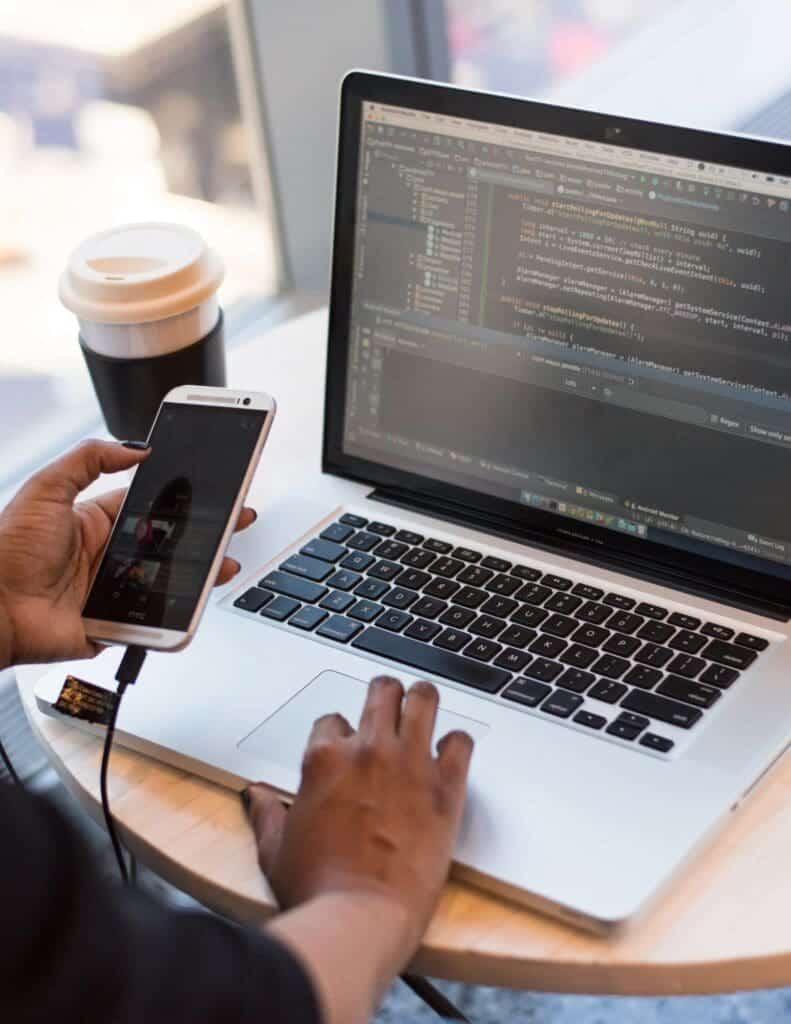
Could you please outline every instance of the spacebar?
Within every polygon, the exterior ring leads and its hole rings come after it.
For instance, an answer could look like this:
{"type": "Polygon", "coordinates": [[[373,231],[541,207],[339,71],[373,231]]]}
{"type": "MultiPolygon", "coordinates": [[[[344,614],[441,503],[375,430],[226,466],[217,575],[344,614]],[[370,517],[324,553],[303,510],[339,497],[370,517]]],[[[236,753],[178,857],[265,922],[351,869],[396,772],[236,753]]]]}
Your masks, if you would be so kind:
{"type": "Polygon", "coordinates": [[[443,677],[489,693],[496,693],[512,678],[509,672],[470,660],[397,634],[374,627],[366,629],[351,642],[352,647],[396,661],[431,674],[443,677]]]}

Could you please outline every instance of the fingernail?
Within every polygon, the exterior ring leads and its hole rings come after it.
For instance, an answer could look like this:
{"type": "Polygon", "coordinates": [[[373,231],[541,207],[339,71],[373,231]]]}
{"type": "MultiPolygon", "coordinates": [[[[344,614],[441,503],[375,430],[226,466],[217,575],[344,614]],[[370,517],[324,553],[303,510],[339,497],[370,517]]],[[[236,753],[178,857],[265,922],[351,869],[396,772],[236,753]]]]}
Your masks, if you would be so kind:
{"type": "Polygon", "coordinates": [[[127,440],[122,442],[122,446],[128,449],[140,451],[148,450],[150,446],[144,441],[127,440]]]}
{"type": "Polygon", "coordinates": [[[250,799],[249,788],[246,788],[241,791],[240,796],[245,811],[249,813],[250,805],[250,799]]]}
{"type": "Polygon", "coordinates": [[[256,522],[258,518],[258,514],[256,510],[252,508],[251,508],[250,512],[251,511],[253,515],[253,522],[256,522]]]}

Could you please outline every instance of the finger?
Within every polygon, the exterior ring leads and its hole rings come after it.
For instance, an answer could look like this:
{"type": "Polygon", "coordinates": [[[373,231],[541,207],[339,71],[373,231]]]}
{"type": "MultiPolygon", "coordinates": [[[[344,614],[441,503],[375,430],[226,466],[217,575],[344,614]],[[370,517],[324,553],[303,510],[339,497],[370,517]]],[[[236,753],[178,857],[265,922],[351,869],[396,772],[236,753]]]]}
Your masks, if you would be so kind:
{"type": "Polygon", "coordinates": [[[463,802],[470,763],[474,747],[474,743],[470,735],[460,729],[446,734],[437,745],[437,760],[440,776],[445,786],[453,811],[460,813],[463,802]]]}
{"type": "Polygon", "coordinates": [[[244,507],[240,513],[235,528],[235,532],[239,532],[244,530],[251,526],[257,519],[257,513],[252,507],[244,507]]]}
{"type": "Polygon", "coordinates": [[[118,443],[95,440],[86,440],[64,455],[50,463],[32,477],[28,485],[31,490],[40,492],[51,500],[72,503],[80,492],[86,488],[104,473],[114,473],[134,467],[149,456],[150,449],[140,450],[127,448],[118,443]]]}
{"type": "Polygon", "coordinates": [[[431,754],[431,738],[435,727],[439,700],[438,690],[430,682],[419,681],[408,689],[401,714],[400,733],[405,742],[417,752],[431,754]]]}
{"type": "Polygon", "coordinates": [[[307,744],[307,749],[323,741],[331,741],[349,737],[355,732],[347,719],[339,713],[333,713],[318,718],[313,725],[307,744]]]}
{"type": "Polygon", "coordinates": [[[235,577],[242,567],[239,562],[229,557],[224,557],[214,585],[219,586],[226,584],[235,577]]]}
{"type": "Polygon", "coordinates": [[[369,741],[380,738],[395,737],[398,731],[401,713],[401,705],[404,693],[403,686],[399,680],[389,676],[380,676],[373,679],[369,687],[359,726],[359,734],[362,739],[369,741]]]}
{"type": "Polygon", "coordinates": [[[273,792],[260,784],[251,784],[247,790],[249,800],[248,811],[251,824],[255,835],[260,867],[268,876],[273,870],[281,843],[287,812],[277,795],[273,792]]]}
{"type": "Polygon", "coordinates": [[[114,521],[118,514],[127,492],[126,488],[118,488],[98,496],[92,500],[105,514],[108,518],[114,521]]]}

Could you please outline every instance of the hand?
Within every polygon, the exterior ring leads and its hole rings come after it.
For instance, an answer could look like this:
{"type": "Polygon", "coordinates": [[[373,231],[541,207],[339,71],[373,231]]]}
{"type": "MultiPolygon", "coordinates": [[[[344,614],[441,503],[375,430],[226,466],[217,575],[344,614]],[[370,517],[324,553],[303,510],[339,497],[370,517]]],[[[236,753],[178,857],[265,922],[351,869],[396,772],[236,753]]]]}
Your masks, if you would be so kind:
{"type": "Polygon", "coordinates": [[[415,683],[406,696],[398,679],[380,677],[372,681],[357,734],[341,715],[325,716],[316,722],[305,753],[300,789],[290,810],[286,811],[279,799],[263,786],[249,787],[250,813],[256,837],[260,864],[284,910],[329,894],[345,893],[370,897],[372,911],[378,914],[383,906],[393,908],[392,920],[403,924],[402,965],[409,960],[424,933],[446,877],[460,823],[473,741],[465,732],[452,732],[439,741],[437,757],[432,756],[431,741],[438,705],[437,688],[426,682],[415,683]]]}
{"type": "MultiPolygon", "coordinates": [[[[90,501],[74,504],[78,494],[105,473],[113,473],[132,468],[146,458],[150,450],[133,450],[116,443],[87,440],[31,477],[0,515],[0,665],[95,656],[101,648],[87,639],[80,616],[88,588],[126,491],[120,488],[90,501]]],[[[217,583],[227,583],[241,567],[231,559],[225,558],[217,583]]],[[[247,507],[241,513],[237,529],[243,529],[256,520],[255,512],[247,507]]]]}

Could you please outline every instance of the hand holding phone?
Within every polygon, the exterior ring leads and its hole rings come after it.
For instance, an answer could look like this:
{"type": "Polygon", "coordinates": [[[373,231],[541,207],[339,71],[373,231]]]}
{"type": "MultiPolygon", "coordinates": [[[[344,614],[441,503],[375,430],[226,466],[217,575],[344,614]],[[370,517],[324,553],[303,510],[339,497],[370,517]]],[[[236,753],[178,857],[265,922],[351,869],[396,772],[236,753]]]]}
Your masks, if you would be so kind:
{"type": "Polygon", "coordinates": [[[194,636],[266,441],[276,409],[275,400],[266,394],[187,385],[173,390],[164,399],[148,438],[152,454],[137,468],[90,588],[83,612],[86,635],[95,642],[132,645],[172,652],[185,647],[194,636]]]}

